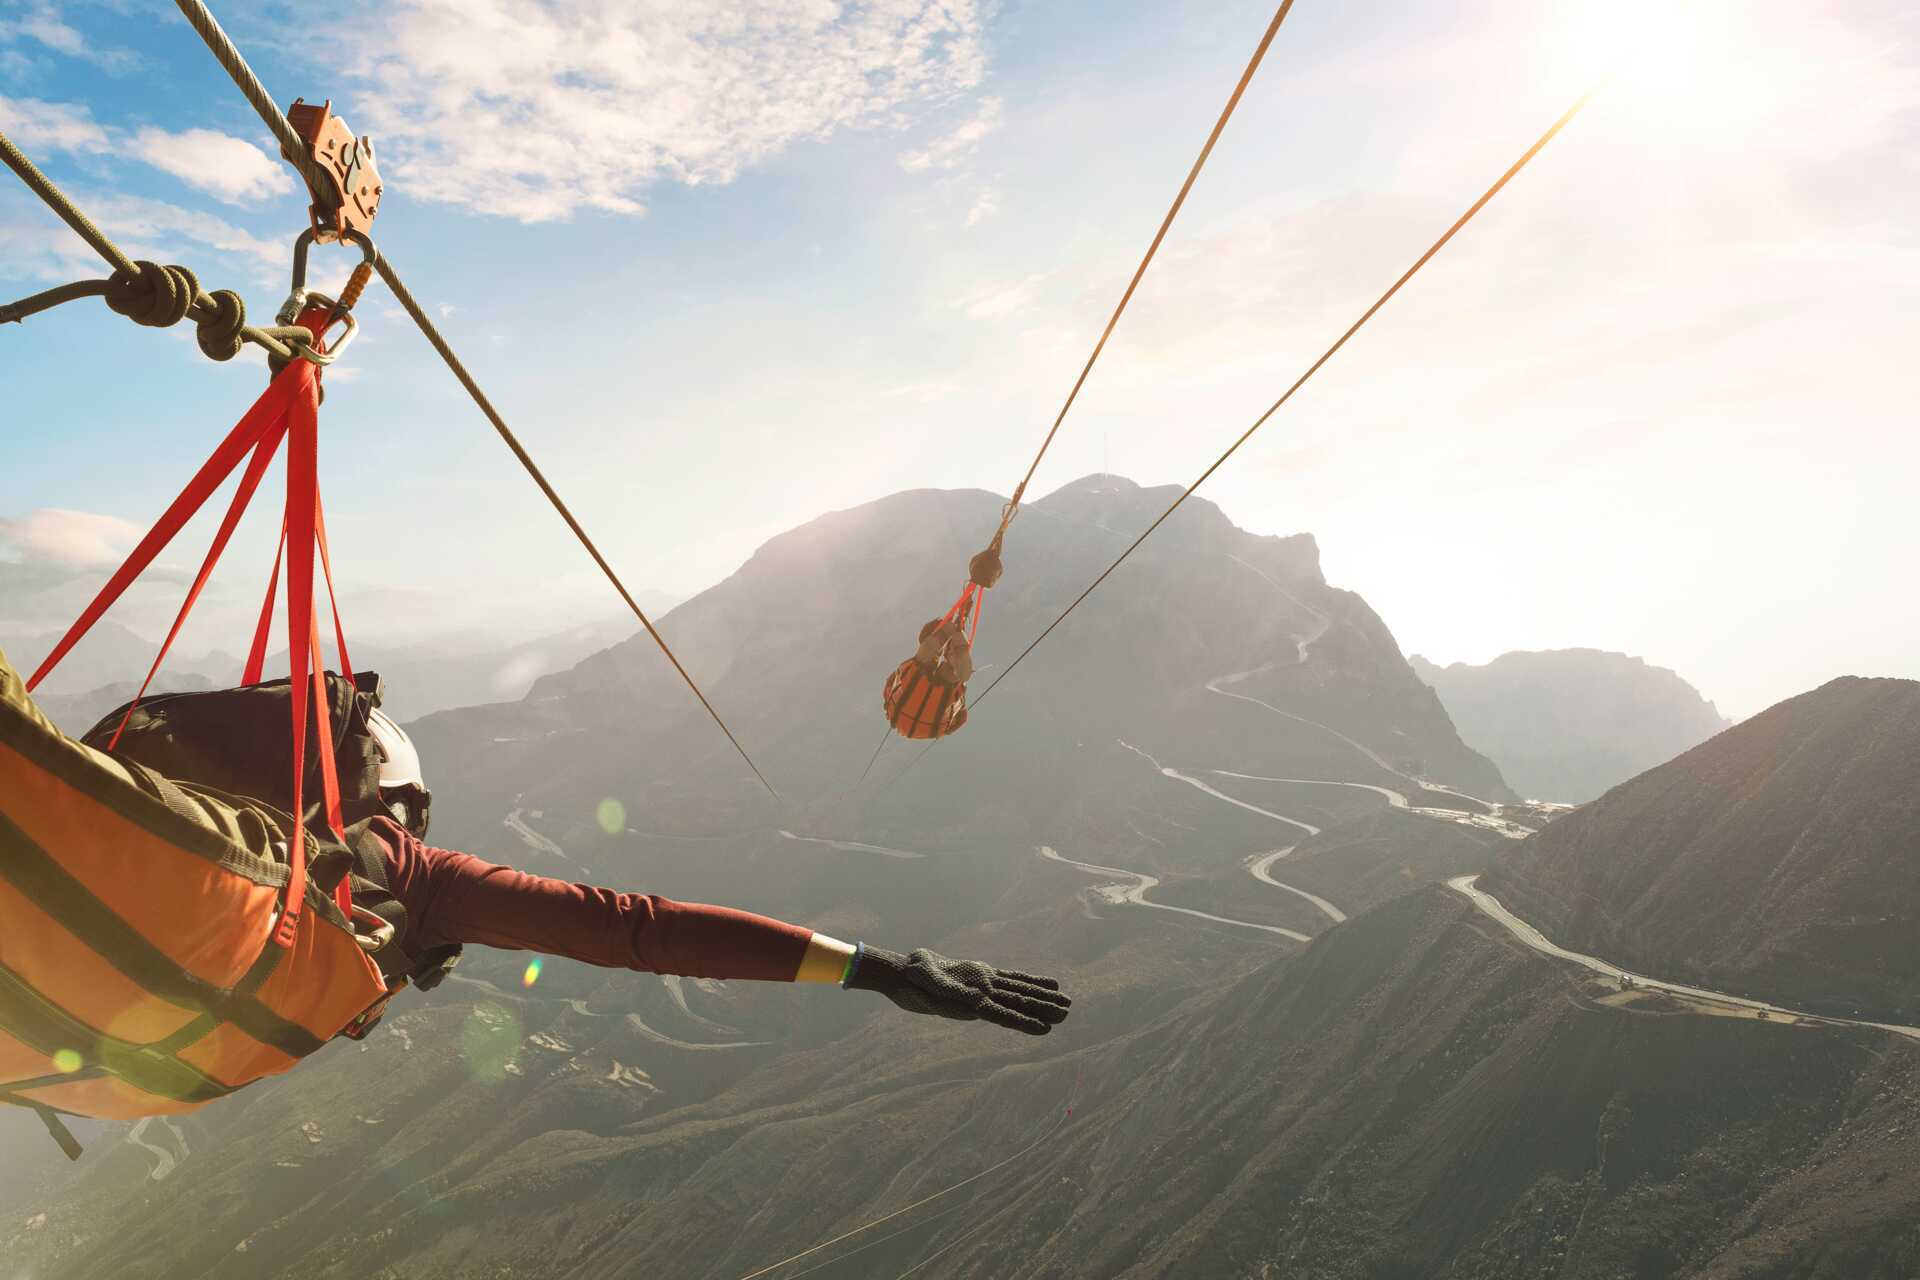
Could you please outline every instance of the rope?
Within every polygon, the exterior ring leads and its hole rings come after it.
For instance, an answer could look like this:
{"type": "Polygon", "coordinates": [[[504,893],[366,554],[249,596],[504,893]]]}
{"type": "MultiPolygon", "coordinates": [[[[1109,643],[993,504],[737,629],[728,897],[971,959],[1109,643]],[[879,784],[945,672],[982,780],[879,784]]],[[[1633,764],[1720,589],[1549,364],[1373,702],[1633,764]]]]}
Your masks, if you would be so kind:
{"type": "Polygon", "coordinates": [[[384,252],[376,259],[376,270],[530,476],[539,487],[673,667],[770,795],[778,801],[780,797],[624,585],[622,581],[442,336],[402,282],[384,252]]]}
{"type": "Polygon", "coordinates": [[[239,294],[229,289],[206,294],[189,268],[132,260],[0,131],[0,156],[28,187],[114,269],[106,281],[84,281],[58,287],[0,307],[0,323],[21,321],[26,317],[82,297],[103,296],[111,309],[143,326],[166,327],[190,318],[196,323],[196,339],[203,353],[218,361],[230,360],[248,340],[287,360],[298,353],[284,338],[295,335],[311,341],[306,329],[259,329],[245,325],[245,305],[239,294]]]}
{"type": "MultiPolygon", "coordinates": [[[[1165,521],[1373,317],[1417,273],[1556,136],[1570,123],[1605,86],[1604,80],[1587,91],[1528,148],[1359,318],[1288,387],[1286,391],[1094,580],[1077,598],[989,684],[971,706],[977,709],[980,703],[1165,521]]],[[[915,759],[895,780],[912,768],[915,759]]]]}
{"type": "MultiPolygon", "coordinates": [[[[703,707],[769,794],[778,801],[779,796],[586,532],[405,285],[384,253],[378,255],[375,266],[382,279],[585,549],[703,707]]],[[[279,141],[288,157],[316,192],[328,189],[324,175],[308,154],[305,144],[202,0],[175,0],[177,6],[279,141]]]]}
{"type": "Polygon", "coordinates": [[[1070,1107],[1048,1129],[1032,1142],[996,1163],[972,1175],[890,1213],[805,1250],[744,1276],[739,1280],[757,1280],[790,1263],[809,1256],[898,1217],[972,1183],[1012,1163],[1054,1137],[1064,1125],[1071,1112],[1070,1107]]]}
{"type": "Polygon", "coordinates": [[[857,1254],[921,1229],[938,1220],[970,1207],[975,1201],[969,1200],[928,1215],[923,1219],[855,1247],[844,1253],[789,1276],[784,1280],[799,1280],[831,1267],[836,1267],[857,1254]]]}
{"type": "Polygon", "coordinates": [[[1033,460],[1003,512],[1000,529],[1003,534],[1017,512],[1026,489],[1096,363],[1212,151],[1272,43],[1294,0],[1282,0],[1265,32],[1146,251],[1067,396],[1033,460]]]}
{"type": "Polygon", "coordinates": [[[893,736],[894,731],[893,724],[889,721],[881,738],[855,785],[856,788],[864,783],[885,747],[893,736]]]}
{"type": "Polygon", "coordinates": [[[901,1273],[895,1280],[905,1280],[914,1273],[920,1270],[970,1238],[968,1235],[962,1234],[947,1244],[901,1273]]]}
{"type": "Polygon", "coordinates": [[[28,187],[52,209],[116,271],[133,271],[134,264],[49,180],[32,163],[4,134],[0,131],[0,156],[28,187]]]}
{"type": "Polygon", "coordinates": [[[19,322],[30,316],[67,302],[90,296],[101,296],[107,292],[108,280],[89,280],[56,287],[0,307],[0,323],[19,322]]]}
{"type": "Polygon", "coordinates": [[[284,156],[296,168],[312,192],[319,193],[332,190],[332,180],[312,157],[307,145],[247,63],[244,57],[204,3],[199,0],[175,0],[179,9],[278,141],[284,156]]]}

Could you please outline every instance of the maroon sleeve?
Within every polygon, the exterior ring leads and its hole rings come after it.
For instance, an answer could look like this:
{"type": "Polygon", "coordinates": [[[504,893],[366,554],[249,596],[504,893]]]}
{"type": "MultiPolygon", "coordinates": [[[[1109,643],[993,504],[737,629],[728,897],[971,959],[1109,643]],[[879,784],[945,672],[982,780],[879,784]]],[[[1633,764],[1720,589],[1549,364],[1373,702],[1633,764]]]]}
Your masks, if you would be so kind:
{"type": "Polygon", "coordinates": [[[740,910],[617,891],[528,874],[462,853],[425,846],[397,827],[381,822],[380,833],[389,851],[388,867],[391,891],[406,909],[415,950],[461,942],[540,952],[604,966],[698,977],[792,981],[813,931],[740,910]]]}

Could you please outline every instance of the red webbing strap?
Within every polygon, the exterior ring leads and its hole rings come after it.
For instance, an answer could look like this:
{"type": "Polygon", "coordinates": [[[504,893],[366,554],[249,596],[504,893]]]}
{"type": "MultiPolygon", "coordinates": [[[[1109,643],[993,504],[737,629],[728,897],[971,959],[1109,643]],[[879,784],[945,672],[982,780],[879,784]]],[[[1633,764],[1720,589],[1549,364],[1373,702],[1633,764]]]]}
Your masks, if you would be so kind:
{"type": "Polygon", "coordinates": [[[977,584],[969,582],[963,590],[959,597],[943,618],[942,622],[949,622],[957,618],[965,618],[969,602],[978,590],[977,584]]]}
{"type": "MultiPolygon", "coordinates": [[[[337,838],[345,840],[324,671],[314,613],[313,572],[316,546],[320,537],[317,468],[317,413],[319,394],[317,369],[309,362],[295,360],[297,389],[287,405],[287,489],[283,528],[287,583],[286,614],[289,645],[293,775],[293,827],[289,844],[289,878],[285,906],[273,940],[287,949],[294,944],[304,911],[307,880],[303,789],[308,697],[312,694],[326,823],[337,838]]],[[[308,309],[297,320],[320,335],[329,313],[324,309],[308,309]]],[[[333,898],[343,912],[351,912],[350,877],[342,877],[333,898]]],[[[344,664],[344,636],[340,637],[344,664]]]]}
{"type": "Polygon", "coordinates": [[[318,546],[323,573],[329,597],[329,604],[336,637],[336,649],[342,675],[350,683],[354,681],[354,675],[345,640],[342,620],[335,591],[325,524],[323,504],[316,484],[315,499],[315,520],[318,546]]]}
{"type": "MultiPolygon", "coordinates": [[[[203,505],[212,492],[229,476],[249,449],[254,448],[265,426],[283,417],[293,389],[289,380],[279,377],[253,405],[157,521],[27,681],[27,690],[32,691],[54,668],[203,505]]],[[[312,368],[308,361],[296,362],[312,368]]]]}
{"type": "Polygon", "coordinates": [[[286,523],[283,517],[274,563],[246,663],[241,680],[242,685],[253,685],[261,683],[272,615],[286,542],[286,523]]]}
{"type": "Polygon", "coordinates": [[[985,599],[987,594],[985,588],[977,591],[974,611],[968,639],[969,646],[972,646],[976,637],[980,622],[984,614],[985,599]]]}
{"type": "MultiPolygon", "coordinates": [[[[293,825],[289,845],[290,874],[285,906],[273,940],[283,947],[293,946],[304,910],[307,880],[303,783],[309,694],[314,696],[315,729],[322,745],[332,741],[322,665],[318,662],[317,626],[313,613],[313,575],[316,545],[317,466],[317,393],[310,363],[301,360],[287,367],[298,370],[302,393],[289,405],[286,512],[287,544],[287,630],[290,652],[290,693],[293,760],[293,825]]],[[[323,796],[328,824],[341,834],[338,792],[330,751],[321,750],[323,796]]]]}
{"type": "MultiPolygon", "coordinates": [[[[325,680],[316,618],[310,617],[309,643],[313,659],[313,680],[321,747],[320,754],[323,792],[326,803],[325,817],[330,830],[341,842],[345,842],[343,815],[337,779],[337,764],[331,748],[330,706],[325,680]]],[[[350,875],[343,875],[334,890],[334,901],[343,913],[350,913],[352,904],[350,875]]]]}
{"type": "Polygon", "coordinates": [[[285,417],[266,425],[259,437],[252,455],[230,502],[228,509],[194,581],[182,604],[172,625],[134,699],[129,704],[108,745],[108,751],[114,750],[134,711],[144,697],[224,550],[239,520],[249,504],[268,465],[275,454],[285,433],[285,417]]]}

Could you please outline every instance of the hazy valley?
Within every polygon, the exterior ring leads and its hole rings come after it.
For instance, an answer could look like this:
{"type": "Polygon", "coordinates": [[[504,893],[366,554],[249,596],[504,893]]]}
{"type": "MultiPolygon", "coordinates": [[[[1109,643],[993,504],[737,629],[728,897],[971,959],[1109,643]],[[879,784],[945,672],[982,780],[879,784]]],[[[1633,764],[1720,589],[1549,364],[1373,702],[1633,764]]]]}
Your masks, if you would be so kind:
{"type": "MultiPolygon", "coordinates": [[[[554,962],[523,986],[523,957],[475,950],[439,992],[404,996],[371,1041],[333,1045],[295,1074],[179,1120],[91,1127],[87,1159],[68,1168],[28,1118],[6,1117],[13,1171],[0,1174],[0,1251],[31,1277],[741,1277],[932,1195],[935,1199],[768,1276],[1137,1277],[1906,1277],[1920,1269],[1920,1038],[1641,990],[1531,948],[1447,881],[1465,876],[1555,942],[1643,975],[1862,1022],[1917,1023],[1920,685],[1844,680],[1773,709],[1577,808],[1525,805],[1360,597],[1325,582],[1312,537],[1254,537],[1206,502],[1192,502],[936,750],[890,742],[860,784],[880,737],[879,682],[953,592],[1002,499],[980,491],[915,491],[826,516],[771,540],[731,578],[672,611],[662,628],[783,794],[767,797],[642,636],[541,677],[521,700],[438,711],[410,725],[433,775],[436,842],[554,874],[750,908],[883,945],[985,955],[1064,978],[1075,1017],[1043,1041],[903,1016],[855,994],[613,973],[554,962]]],[[[979,636],[977,694],[1171,496],[1092,476],[1025,508],[979,636]]]]}

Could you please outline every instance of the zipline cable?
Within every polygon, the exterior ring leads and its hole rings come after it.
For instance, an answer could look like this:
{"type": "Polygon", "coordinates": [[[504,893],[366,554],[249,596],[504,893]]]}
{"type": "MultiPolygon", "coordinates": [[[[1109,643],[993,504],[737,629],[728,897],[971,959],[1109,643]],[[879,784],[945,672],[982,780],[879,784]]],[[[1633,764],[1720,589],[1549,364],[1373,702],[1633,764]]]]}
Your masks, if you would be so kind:
{"type": "Polygon", "coordinates": [[[1101,573],[1077,598],[996,677],[971,705],[976,708],[988,695],[1170,516],[1356,334],[1418,272],[1550,142],[1607,86],[1605,79],[1588,90],[1535,141],[1359,318],[1288,387],[1286,391],[1101,573]]]}
{"type": "Polygon", "coordinates": [[[994,1164],[925,1197],[826,1241],[741,1277],[740,1280],[759,1280],[787,1264],[812,1255],[898,1217],[981,1179],[1012,1163],[1057,1135],[1072,1113],[1070,1103],[1054,1124],[1030,1143],[994,1164]]]}
{"type": "Polygon", "coordinates": [[[885,747],[894,735],[893,724],[889,722],[873,753],[855,784],[855,788],[864,783],[885,747]]]}
{"type": "MultiPolygon", "coordinates": [[[[998,527],[984,555],[991,555],[996,565],[1006,532],[1018,513],[1027,488],[1082,389],[1184,203],[1292,7],[1293,0],[1282,0],[1140,261],[1022,479],[1003,506],[998,527]]],[[[937,737],[885,785],[890,786],[907,772],[941,739],[937,737]]],[[[864,783],[885,744],[885,738],[855,784],[856,789],[864,783]]],[[[996,567],[990,578],[976,580],[981,587],[990,587],[1000,571],[996,567]]]]}
{"type": "Polygon", "coordinates": [[[1292,6],[1293,0],[1283,0],[1273,17],[1152,240],[1061,407],[1024,477],[1014,490],[1001,525],[1003,531],[1020,503],[1028,486],[1158,250],[1292,6]]]}
{"type": "MultiPolygon", "coordinates": [[[[403,282],[383,252],[378,254],[374,266],[394,295],[594,561],[694,695],[768,793],[778,801],[780,797],[595,544],[403,282]]],[[[326,181],[301,138],[202,0],[176,0],[177,6],[268,127],[312,189],[326,190],[326,181]]]]}
{"type": "MultiPolygon", "coordinates": [[[[1322,367],[1487,204],[1612,81],[1610,75],[1595,83],[1572,104],[1408,269],[1345,330],[1271,406],[1164,511],[975,698],[970,699],[970,713],[1112,573],[1322,367]]],[[[888,788],[903,780],[938,743],[938,739],[917,754],[884,785],[888,788]]]]}
{"type": "Polygon", "coordinates": [[[898,1276],[895,1280],[905,1280],[913,1274],[970,1238],[963,1233],[950,1242],[907,1269],[898,1276]]]}
{"type": "Polygon", "coordinates": [[[921,1229],[938,1220],[970,1207],[975,1201],[969,1200],[928,1215],[923,1219],[855,1247],[844,1253],[786,1277],[781,1280],[799,1280],[831,1267],[835,1267],[857,1254],[921,1229]]]}

